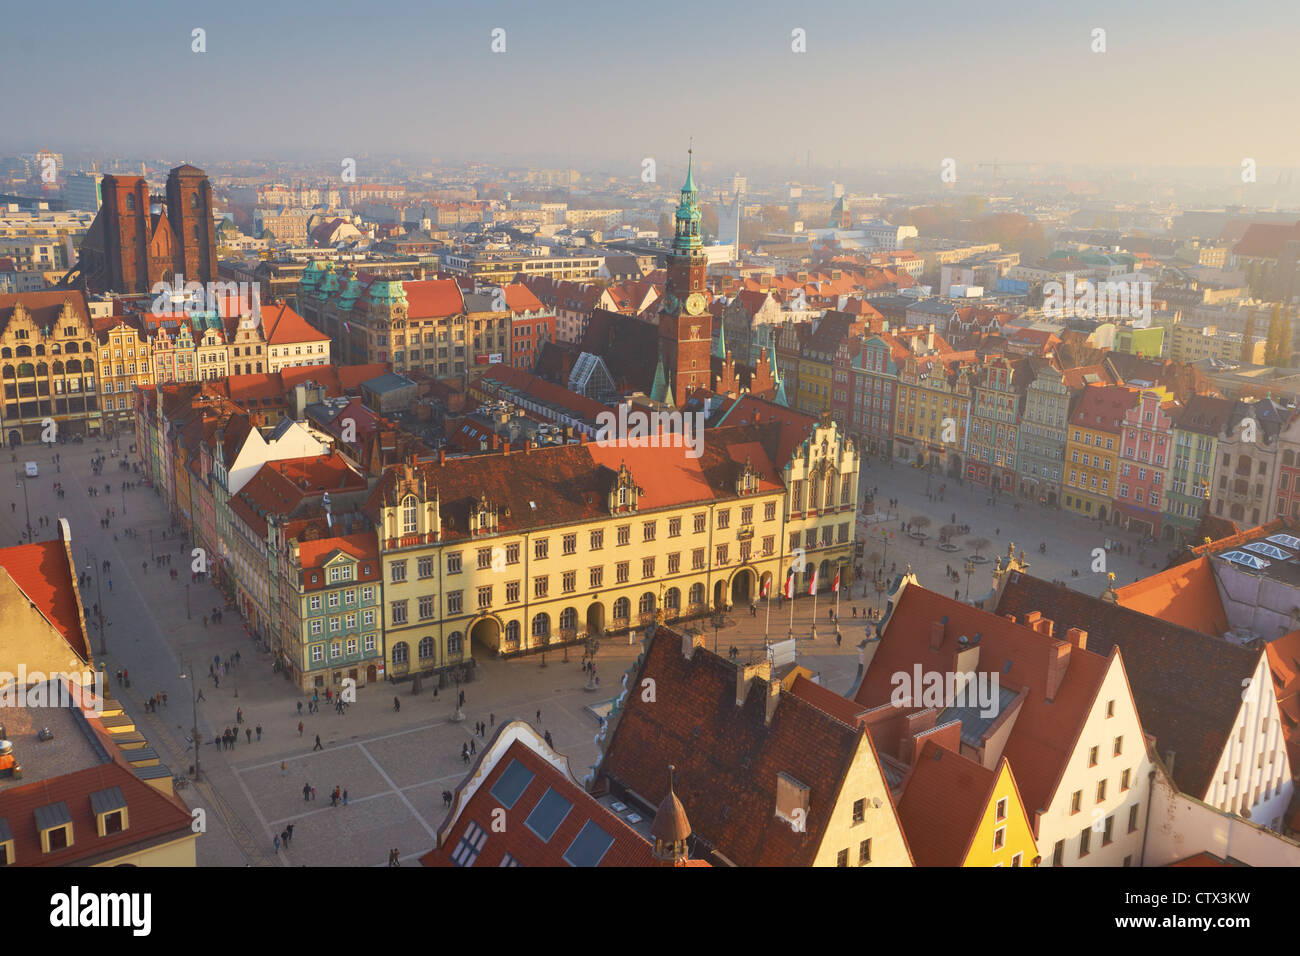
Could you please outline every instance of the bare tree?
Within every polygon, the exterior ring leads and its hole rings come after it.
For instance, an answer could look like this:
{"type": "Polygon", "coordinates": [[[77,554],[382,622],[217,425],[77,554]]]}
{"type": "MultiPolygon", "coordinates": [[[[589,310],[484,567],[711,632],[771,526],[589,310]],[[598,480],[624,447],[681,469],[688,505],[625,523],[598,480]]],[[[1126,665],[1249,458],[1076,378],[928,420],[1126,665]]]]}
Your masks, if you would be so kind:
{"type": "Polygon", "coordinates": [[[924,515],[914,517],[911,521],[913,527],[922,533],[932,524],[932,519],[924,515]]]}
{"type": "Polygon", "coordinates": [[[990,545],[990,540],[982,537],[968,538],[967,545],[974,549],[976,555],[979,556],[981,551],[990,545]]]}

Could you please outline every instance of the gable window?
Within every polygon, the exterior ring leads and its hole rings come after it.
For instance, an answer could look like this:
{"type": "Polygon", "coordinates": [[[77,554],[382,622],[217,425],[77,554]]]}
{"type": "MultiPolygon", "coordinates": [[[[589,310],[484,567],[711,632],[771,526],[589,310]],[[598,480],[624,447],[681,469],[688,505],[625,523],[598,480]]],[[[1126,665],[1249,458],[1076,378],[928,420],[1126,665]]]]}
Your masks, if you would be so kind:
{"type": "Polygon", "coordinates": [[[403,499],[402,508],[402,519],[403,535],[415,534],[418,530],[418,506],[417,499],[412,495],[408,495],[403,499]]]}

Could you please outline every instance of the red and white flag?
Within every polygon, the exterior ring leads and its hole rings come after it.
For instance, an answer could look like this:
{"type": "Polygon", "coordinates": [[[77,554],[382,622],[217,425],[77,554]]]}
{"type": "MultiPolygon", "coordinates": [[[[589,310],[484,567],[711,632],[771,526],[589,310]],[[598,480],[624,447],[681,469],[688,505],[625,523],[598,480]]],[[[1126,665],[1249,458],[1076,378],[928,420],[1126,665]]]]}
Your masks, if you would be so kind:
{"type": "Polygon", "coordinates": [[[838,593],[840,586],[840,576],[841,572],[837,570],[834,580],[832,588],[832,592],[838,593]]]}
{"type": "Polygon", "coordinates": [[[786,581],[783,590],[784,597],[792,600],[794,596],[794,588],[795,574],[792,568],[788,573],[786,581]]]}
{"type": "Polygon", "coordinates": [[[771,583],[771,578],[766,578],[763,583],[761,590],[760,597],[764,598],[768,597],[771,583]]]}
{"type": "Polygon", "coordinates": [[[809,596],[814,596],[816,593],[818,583],[819,569],[815,568],[809,584],[809,588],[808,592],[809,596]]]}

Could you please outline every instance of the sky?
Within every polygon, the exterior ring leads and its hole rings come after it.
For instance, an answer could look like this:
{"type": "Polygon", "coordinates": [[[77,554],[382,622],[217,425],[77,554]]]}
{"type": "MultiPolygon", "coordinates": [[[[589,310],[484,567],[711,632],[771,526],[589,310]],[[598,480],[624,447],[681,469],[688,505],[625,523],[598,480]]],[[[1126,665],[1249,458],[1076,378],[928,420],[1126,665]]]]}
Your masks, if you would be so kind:
{"type": "Polygon", "coordinates": [[[679,163],[691,136],[706,170],[801,162],[851,169],[907,163],[920,167],[998,161],[1240,168],[1247,157],[1264,169],[1291,166],[1300,154],[1300,126],[1294,119],[1300,4],[1154,0],[1063,4],[1050,0],[916,3],[630,0],[602,3],[555,0],[424,0],[123,1],[10,4],[0,28],[0,154],[40,149],[136,156],[303,159],[402,153],[418,161],[506,160],[638,170],[646,156],[679,163]],[[206,52],[193,52],[193,30],[205,30],[206,52]],[[504,30],[505,52],[492,52],[494,29],[504,30]],[[794,30],[804,30],[806,52],[792,51],[794,30]],[[1105,30],[1105,52],[1092,52],[1097,28],[1105,30]]]}

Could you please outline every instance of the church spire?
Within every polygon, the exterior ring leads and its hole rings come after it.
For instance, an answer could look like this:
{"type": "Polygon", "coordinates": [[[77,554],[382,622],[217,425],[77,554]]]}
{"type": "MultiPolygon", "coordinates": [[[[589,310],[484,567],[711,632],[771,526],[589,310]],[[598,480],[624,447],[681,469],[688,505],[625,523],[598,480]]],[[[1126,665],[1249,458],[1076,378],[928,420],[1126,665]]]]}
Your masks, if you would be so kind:
{"type": "Polygon", "coordinates": [[[673,777],[676,768],[670,764],[668,792],[658,808],[651,830],[654,859],[662,865],[679,866],[689,859],[687,841],[692,831],[683,806],[674,792],[673,777]]]}
{"type": "Polygon", "coordinates": [[[713,356],[725,360],[727,353],[727,349],[725,335],[725,323],[719,320],[718,327],[718,335],[714,345],[713,356]]]}
{"type": "Polygon", "coordinates": [[[662,402],[666,401],[671,402],[672,395],[667,383],[662,352],[661,352],[658,359],[652,384],[650,398],[654,401],[662,402]]]}

